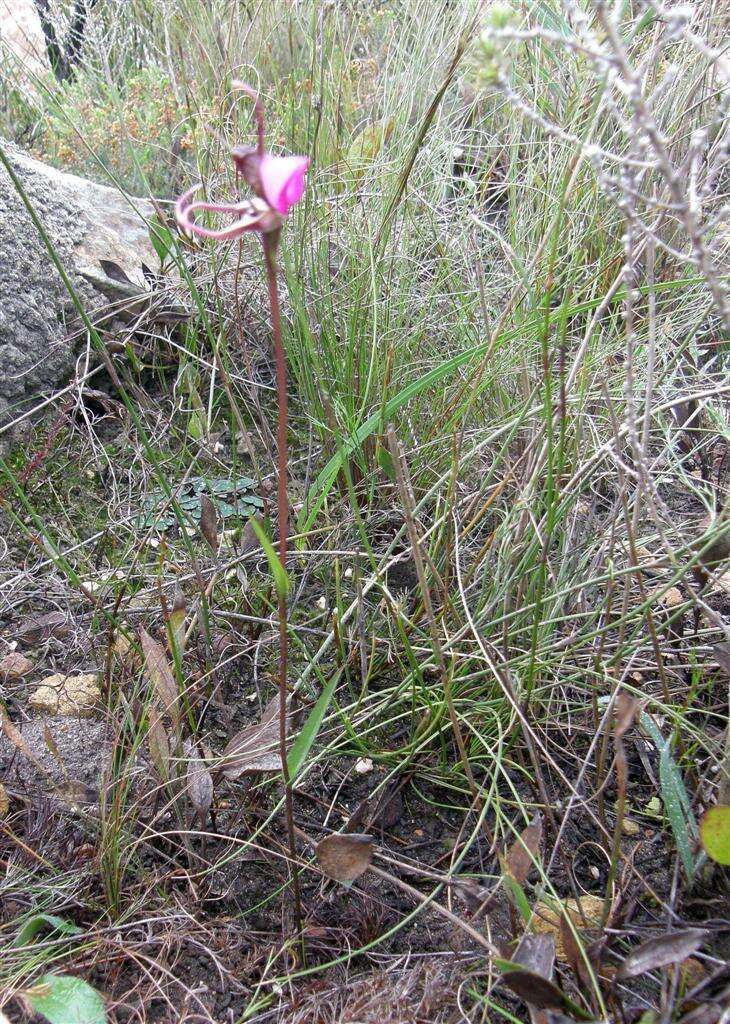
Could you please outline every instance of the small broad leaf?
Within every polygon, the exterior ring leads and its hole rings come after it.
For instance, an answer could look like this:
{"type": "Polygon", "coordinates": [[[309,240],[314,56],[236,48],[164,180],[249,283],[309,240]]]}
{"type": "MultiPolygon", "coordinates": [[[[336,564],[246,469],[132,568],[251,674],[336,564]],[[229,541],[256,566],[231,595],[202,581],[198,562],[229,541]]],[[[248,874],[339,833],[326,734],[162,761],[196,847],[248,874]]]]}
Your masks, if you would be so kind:
{"type": "MultiPolygon", "coordinates": [[[[527,933],[523,936],[513,957],[513,963],[518,964],[537,975],[548,980],[552,979],[556,954],[555,941],[551,935],[535,935],[527,933]]],[[[531,1024],[543,1024],[542,1017],[542,1010],[530,1005],[529,1010],[531,1024]]]]}
{"type": "Polygon", "coordinates": [[[106,259],[100,259],[99,262],[104,272],[108,278],[122,284],[134,287],[139,288],[129,277],[122,267],[114,261],[106,259]]]}
{"type": "Polygon", "coordinates": [[[151,219],[149,234],[151,243],[159,259],[161,264],[164,264],[173,247],[173,236],[169,229],[156,217],[151,219]]]}
{"type": "Polygon", "coordinates": [[[715,806],[706,811],[700,822],[700,834],[702,845],[708,856],[715,862],[725,866],[730,866],[730,806],[715,806]]]}
{"type": "Polygon", "coordinates": [[[240,542],[240,553],[243,555],[255,550],[260,547],[260,542],[256,531],[253,525],[254,520],[260,526],[259,520],[254,516],[248,520],[243,529],[240,542]]]}
{"type": "Polygon", "coordinates": [[[569,1011],[577,1018],[583,1020],[593,1020],[592,1016],[575,1003],[553,982],[530,970],[520,968],[513,970],[509,970],[503,975],[501,980],[520,998],[531,1007],[542,1009],[564,1009],[569,1011]]]}
{"type": "Polygon", "coordinates": [[[218,546],[218,518],[215,506],[212,501],[207,495],[203,494],[200,498],[200,530],[203,536],[211,548],[213,552],[217,552],[218,546]]]}
{"type": "Polygon", "coordinates": [[[184,595],[179,589],[175,594],[173,606],[168,620],[169,638],[170,645],[173,649],[172,654],[175,648],[181,656],[184,652],[185,647],[186,619],[187,603],[184,595]]]}
{"type": "Polygon", "coordinates": [[[372,862],[373,852],[373,841],[371,835],[351,834],[333,834],[326,837],[318,843],[315,850],[317,862],[326,875],[340,882],[352,882],[365,872],[372,862]]]}
{"type": "Polygon", "coordinates": [[[265,710],[260,723],[247,727],[240,731],[229,741],[221,757],[221,765],[224,776],[233,780],[244,774],[255,772],[281,771],[283,767],[279,751],[279,699],[278,694],[265,710]]]}
{"type": "Polygon", "coordinates": [[[513,963],[518,964],[540,976],[548,979],[552,976],[555,960],[556,948],[553,936],[546,934],[532,934],[528,933],[523,936],[512,959],[513,963]]]}
{"type": "Polygon", "coordinates": [[[81,979],[67,975],[45,974],[37,984],[24,992],[24,996],[34,1012],[40,1014],[51,1024],[106,1024],[107,1018],[103,999],[97,991],[81,979]]]}
{"type": "Polygon", "coordinates": [[[200,816],[204,816],[208,811],[213,801],[214,786],[212,776],[204,761],[197,759],[194,745],[190,744],[188,749],[187,788],[188,795],[193,806],[200,816]]]}
{"type": "Polygon", "coordinates": [[[238,478],[226,479],[220,478],[204,482],[208,487],[211,492],[217,495],[231,494],[249,490],[255,486],[255,482],[253,478],[247,477],[236,477],[238,478]]]}
{"type": "Polygon", "coordinates": [[[149,721],[147,738],[151,759],[160,776],[164,780],[169,779],[170,755],[170,748],[169,739],[163,723],[159,715],[152,714],[149,721]]]}
{"type": "Polygon", "coordinates": [[[177,731],[180,724],[179,694],[176,681],[164,650],[145,630],[140,629],[140,640],[145,661],[146,668],[155,692],[163,711],[170,716],[177,731]]]}
{"type": "Polygon", "coordinates": [[[662,935],[644,942],[626,957],[618,969],[616,977],[621,980],[634,977],[665,966],[683,961],[698,949],[708,937],[708,931],[690,928],[662,935]]]}
{"type": "Polygon", "coordinates": [[[530,1005],[540,1008],[554,1008],[559,1009],[565,1006],[566,998],[557,985],[531,970],[526,969],[510,970],[502,976],[502,980],[517,996],[530,1005]]]}
{"type": "Polygon", "coordinates": [[[56,915],[46,914],[36,914],[24,923],[12,944],[14,946],[26,946],[40,931],[45,928],[63,935],[75,935],[83,933],[83,929],[69,921],[56,915]]]}
{"type": "Polygon", "coordinates": [[[511,846],[505,859],[506,872],[520,885],[524,884],[534,866],[539,854],[543,831],[542,815],[538,814],[511,846]]]}

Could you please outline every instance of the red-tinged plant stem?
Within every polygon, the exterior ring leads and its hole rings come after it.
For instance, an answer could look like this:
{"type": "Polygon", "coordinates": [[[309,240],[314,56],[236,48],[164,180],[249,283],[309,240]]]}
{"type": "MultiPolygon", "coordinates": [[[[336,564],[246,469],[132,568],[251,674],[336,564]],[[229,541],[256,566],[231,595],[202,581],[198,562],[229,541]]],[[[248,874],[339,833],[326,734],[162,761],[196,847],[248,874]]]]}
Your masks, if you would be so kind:
{"type": "MultiPolygon", "coordinates": [[[[282,567],[286,569],[289,513],[287,487],[288,464],[287,447],[287,429],[288,411],[286,357],[282,339],[277,276],[277,251],[279,231],[262,234],[262,238],[266,267],[275,356],[278,410],[277,436],[278,464],[277,496],[278,502],[279,558],[282,567]]],[[[288,695],[287,676],[288,660],[287,605],[286,593],[281,589],[278,604],[280,641],[279,664],[279,746],[285,792],[285,804],[297,932],[303,942],[303,921],[296,846],[296,834],[293,812],[293,788],[287,761],[287,699],[288,695]]]]}

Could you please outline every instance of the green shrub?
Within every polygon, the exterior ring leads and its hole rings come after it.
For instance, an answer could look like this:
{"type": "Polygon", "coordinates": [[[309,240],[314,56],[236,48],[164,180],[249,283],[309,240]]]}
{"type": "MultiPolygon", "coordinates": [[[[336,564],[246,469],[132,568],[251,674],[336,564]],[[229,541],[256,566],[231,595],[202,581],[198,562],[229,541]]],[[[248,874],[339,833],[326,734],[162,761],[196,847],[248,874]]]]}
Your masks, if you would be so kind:
{"type": "Polygon", "coordinates": [[[195,121],[185,116],[176,100],[166,73],[156,65],[130,74],[120,88],[106,86],[98,77],[82,74],[73,82],[59,87],[41,117],[41,129],[34,149],[38,156],[64,169],[104,181],[108,179],[108,171],[129,191],[170,195],[189,172],[186,166],[186,157],[194,147],[195,121]]]}

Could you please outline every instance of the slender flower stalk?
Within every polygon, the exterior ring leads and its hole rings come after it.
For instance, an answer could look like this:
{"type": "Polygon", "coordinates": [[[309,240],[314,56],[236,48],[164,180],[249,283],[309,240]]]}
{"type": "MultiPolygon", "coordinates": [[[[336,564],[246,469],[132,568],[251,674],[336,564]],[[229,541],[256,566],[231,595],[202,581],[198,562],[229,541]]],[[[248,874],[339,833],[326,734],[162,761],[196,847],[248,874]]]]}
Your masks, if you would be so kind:
{"type": "MultiPolygon", "coordinates": [[[[288,501],[287,478],[288,457],[287,448],[288,409],[286,355],[283,343],[278,292],[277,253],[279,233],[262,234],[274,344],[278,406],[277,435],[278,468],[277,497],[279,532],[279,561],[285,570],[287,561],[289,505],[288,501]]],[[[293,813],[293,788],[287,760],[287,720],[288,618],[287,595],[282,587],[278,596],[279,636],[280,643],[279,660],[279,745],[285,794],[285,805],[297,928],[298,934],[303,937],[303,921],[293,813]]]]}
{"type": "MultiPolygon", "coordinates": [[[[286,568],[288,539],[288,460],[287,445],[288,411],[286,357],[282,336],[278,286],[277,252],[284,218],[303,195],[309,159],[303,156],[276,156],[265,151],[265,119],[263,106],[257,93],[244,83],[235,80],[232,85],[253,100],[257,126],[257,148],[234,147],[232,155],[237,175],[242,176],[255,194],[253,198],[233,203],[217,203],[194,201],[193,197],[199,186],[192,187],[178,199],[175,209],[178,224],[185,232],[222,241],[239,238],[246,232],[258,233],[262,241],[267,279],[275,360],[278,408],[277,434],[279,558],[282,568],[286,568]],[[225,214],[233,220],[222,228],[206,228],[195,221],[198,213],[225,214]]],[[[282,586],[279,593],[278,607],[280,643],[279,660],[279,747],[285,793],[285,806],[297,932],[303,943],[303,921],[293,811],[293,788],[288,766],[287,706],[288,702],[288,613],[286,592],[282,586]]]]}

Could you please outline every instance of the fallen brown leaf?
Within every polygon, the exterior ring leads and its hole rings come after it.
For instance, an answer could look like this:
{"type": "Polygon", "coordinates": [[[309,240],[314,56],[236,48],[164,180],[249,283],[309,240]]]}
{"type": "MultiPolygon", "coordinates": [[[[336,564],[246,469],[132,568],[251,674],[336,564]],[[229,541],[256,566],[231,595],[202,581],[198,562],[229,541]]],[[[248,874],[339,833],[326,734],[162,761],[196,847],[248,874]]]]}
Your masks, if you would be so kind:
{"type": "Polygon", "coordinates": [[[552,982],[529,970],[521,969],[506,972],[501,979],[515,994],[531,1007],[542,1009],[552,1008],[559,1009],[569,1005],[567,998],[560,988],[552,982]]]}
{"type": "Polygon", "coordinates": [[[218,548],[218,519],[215,506],[210,498],[206,495],[202,495],[200,499],[200,530],[203,536],[211,548],[214,553],[218,548]]]}
{"type": "Polygon", "coordinates": [[[352,882],[365,872],[372,862],[373,852],[373,841],[370,835],[347,833],[349,834],[333,834],[326,837],[318,843],[315,850],[317,862],[327,876],[341,882],[352,882]]]}
{"type": "Polygon", "coordinates": [[[169,779],[170,757],[170,745],[168,735],[160,715],[153,711],[150,714],[147,737],[150,757],[159,775],[164,780],[169,779]]]}
{"type": "Polygon", "coordinates": [[[178,686],[164,649],[145,630],[140,629],[140,638],[146,669],[163,712],[169,715],[177,732],[180,725],[181,712],[180,711],[178,686]]]}
{"type": "Polygon", "coordinates": [[[61,638],[69,634],[70,626],[67,617],[63,612],[55,611],[24,620],[15,630],[16,639],[21,639],[26,643],[31,644],[42,643],[53,637],[61,638]]]}
{"type": "Polygon", "coordinates": [[[279,738],[279,700],[278,695],[266,708],[259,723],[245,728],[232,737],[222,753],[220,766],[225,777],[234,780],[244,774],[255,772],[282,771],[282,763],[278,748],[279,738]]]}
{"type": "MultiPolygon", "coordinates": [[[[513,962],[520,965],[540,978],[552,981],[555,959],[555,940],[551,935],[543,934],[528,934],[524,934],[512,958],[513,962]]],[[[531,1024],[545,1024],[545,1017],[543,1008],[532,1004],[527,999],[531,1024]]]]}
{"type": "Polygon", "coordinates": [[[33,669],[34,665],[29,659],[19,652],[11,652],[4,656],[0,662],[0,680],[7,682],[19,680],[33,669]]]}
{"type": "Polygon", "coordinates": [[[730,643],[725,643],[711,647],[711,652],[719,667],[725,671],[730,676],[730,643]]]}
{"type": "Polygon", "coordinates": [[[247,522],[242,532],[240,543],[240,554],[246,554],[261,547],[261,543],[258,535],[251,521],[255,520],[258,525],[263,526],[263,521],[260,516],[253,516],[247,522]]]}
{"type": "Polygon", "coordinates": [[[188,762],[186,777],[188,795],[193,806],[199,815],[206,815],[212,803],[214,790],[213,778],[205,762],[198,757],[194,746],[189,743],[186,751],[188,762]]]}
{"type": "Polygon", "coordinates": [[[665,966],[683,961],[698,949],[708,939],[708,932],[701,929],[688,928],[680,931],[670,932],[648,940],[643,943],[624,959],[615,975],[621,980],[634,977],[665,966]]]}
{"type": "Polygon", "coordinates": [[[539,854],[543,830],[542,817],[539,813],[530,824],[522,832],[509,849],[505,859],[506,869],[513,879],[520,885],[524,884],[534,866],[539,854]]]}

